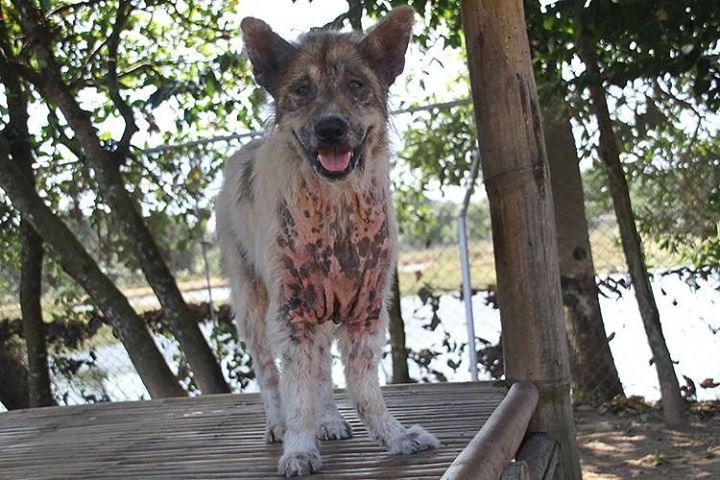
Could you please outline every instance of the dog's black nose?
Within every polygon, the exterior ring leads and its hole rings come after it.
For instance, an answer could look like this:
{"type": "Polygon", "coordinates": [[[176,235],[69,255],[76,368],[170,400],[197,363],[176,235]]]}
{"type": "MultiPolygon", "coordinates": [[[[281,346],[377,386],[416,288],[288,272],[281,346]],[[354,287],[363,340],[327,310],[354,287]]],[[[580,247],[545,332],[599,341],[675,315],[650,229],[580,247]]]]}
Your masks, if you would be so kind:
{"type": "Polygon", "coordinates": [[[323,117],[316,121],[314,125],[315,133],[319,141],[323,143],[332,145],[341,141],[345,138],[348,132],[348,123],[340,117],[336,116],[326,116],[328,117],[323,117]]]}

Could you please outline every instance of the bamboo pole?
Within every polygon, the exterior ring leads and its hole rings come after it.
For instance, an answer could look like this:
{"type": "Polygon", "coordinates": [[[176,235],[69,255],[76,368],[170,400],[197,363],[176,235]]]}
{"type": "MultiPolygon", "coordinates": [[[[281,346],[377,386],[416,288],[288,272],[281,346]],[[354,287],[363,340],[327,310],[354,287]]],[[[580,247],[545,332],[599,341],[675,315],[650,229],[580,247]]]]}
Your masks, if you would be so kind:
{"type": "Polygon", "coordinates": [[[540,400],[530,425],[530,432],[549,432],[561,445],[559,478],[568,480],[581,478],[570,398],[570,376],[568,350],[563,320],[553,208],[548,165],[543,138],[535,81],[533,75],[522,0],[463,0],[461,4],[471,83],[484,177],[491,213],[506,378],[510,381],[531,380],[540,390],[540,400]]]}

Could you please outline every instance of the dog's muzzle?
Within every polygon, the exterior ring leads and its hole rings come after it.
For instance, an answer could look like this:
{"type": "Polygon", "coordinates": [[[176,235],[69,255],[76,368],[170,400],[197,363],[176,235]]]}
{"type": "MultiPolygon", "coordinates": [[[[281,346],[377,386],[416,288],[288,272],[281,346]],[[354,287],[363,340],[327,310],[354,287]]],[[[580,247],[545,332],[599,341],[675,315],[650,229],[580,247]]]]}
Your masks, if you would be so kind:
{"type": "Polygon", "coordinates": [[[314,169],[320,176],[330,180],[340,180],[346,177],[356,168],[362,164],[365,137],[354,147],[350,146],[349,137],[350,127],[344,119],[338,116],[326,116],[318,119],[313,125],[313,134],[318,143],[315,149],[308,149],[296,133],[296,138],[308,154],[314,169]]]}

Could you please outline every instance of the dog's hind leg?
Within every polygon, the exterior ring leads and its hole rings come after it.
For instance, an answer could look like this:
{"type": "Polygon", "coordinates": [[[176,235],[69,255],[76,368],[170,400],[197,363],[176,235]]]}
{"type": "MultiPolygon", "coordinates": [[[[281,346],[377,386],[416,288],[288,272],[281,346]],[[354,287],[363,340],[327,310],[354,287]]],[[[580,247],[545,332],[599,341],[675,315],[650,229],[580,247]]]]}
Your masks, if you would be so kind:
{"type": "Polygon", "coordinates": [[[266,318],[268,306],[268,297],[266,288],[256,277],[240,258],[234,261],[229,274],[235,318],[240,338],[245,340],[252,359],[253,368],[263,401],[266,414],[266,421],[265,442],[273,443],[282,441],[285,429],[281,406],[281,399],[279,389],[279,374],[268,338],[266,318]]]}
{"type": "Polygon", "coordinates": [[[348,389],[356,405],[357,410],[370,435],[393,454],[410,454],[439,447],[439,441],[421,427],[417,425],[407,429],[388,411],[380,388],[378,376],[378,366],[385,337],[383,328],[387,320],[387,313],[383,312],[385,320],[376,322],[372,328],[355,325],[341,325],[338,334],[348,389]]]}
{"type": "Polygon", "coordinates": [[[333,440],[346,439],[352,437],[352,428],[339,412],[333,396],[332,365],[332,358],[331,349],[335,325],[330,321],[318,326],[316,330],[315,345],[316,352],[313,357],[317,362],[316,406],[317,438],[321,440],[333,440]]]}

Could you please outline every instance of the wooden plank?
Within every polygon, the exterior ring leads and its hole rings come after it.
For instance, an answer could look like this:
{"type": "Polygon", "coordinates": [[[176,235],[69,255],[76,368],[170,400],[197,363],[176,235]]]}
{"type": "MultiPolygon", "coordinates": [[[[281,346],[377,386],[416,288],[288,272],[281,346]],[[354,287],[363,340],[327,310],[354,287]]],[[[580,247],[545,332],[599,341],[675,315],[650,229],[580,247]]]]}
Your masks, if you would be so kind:
{"type": "Polygon", "coordinates": [[[442,480],[497,480],[506,466],[514,457],[524,437],[538,400],[538,393],[536,387],[528,382],[520,382],[513,385],[505,398],[478,433],[452,464],[442,477],[442,480]]]}
{"type": "MultiPolygon", "coordinates": [[[[0,414],[0,480],[33,479],[256,479],[277,478],[276,465],[282,449],[281,445],[268,445],[263,442],[265,418],[261,400],[257,394],[199,396],[195,398],[171,399],[21,410],[0,414]]],[[[406,425],[420,424],[438,437],[442,445],[438,450],[410,456],[391,456],[369,438],[345,392],[336,392],[340,411],[353,427],[354,438],[320,443],[324,469],[312,479],[438,479],[487,420],[505,396],[505,387],[491,382],[395,385],[383,389],[390,410],[406,425]]]]}
{"type": "Polygon", "coordinates": [[[533,433],[527,437],[519,451],[517,457],[518,461],[523,461],[529,466],[530,476],[530,480],[552,480],[555,476],[560,455],[560,445],[552,436],[546,433],[533,433]]]}

